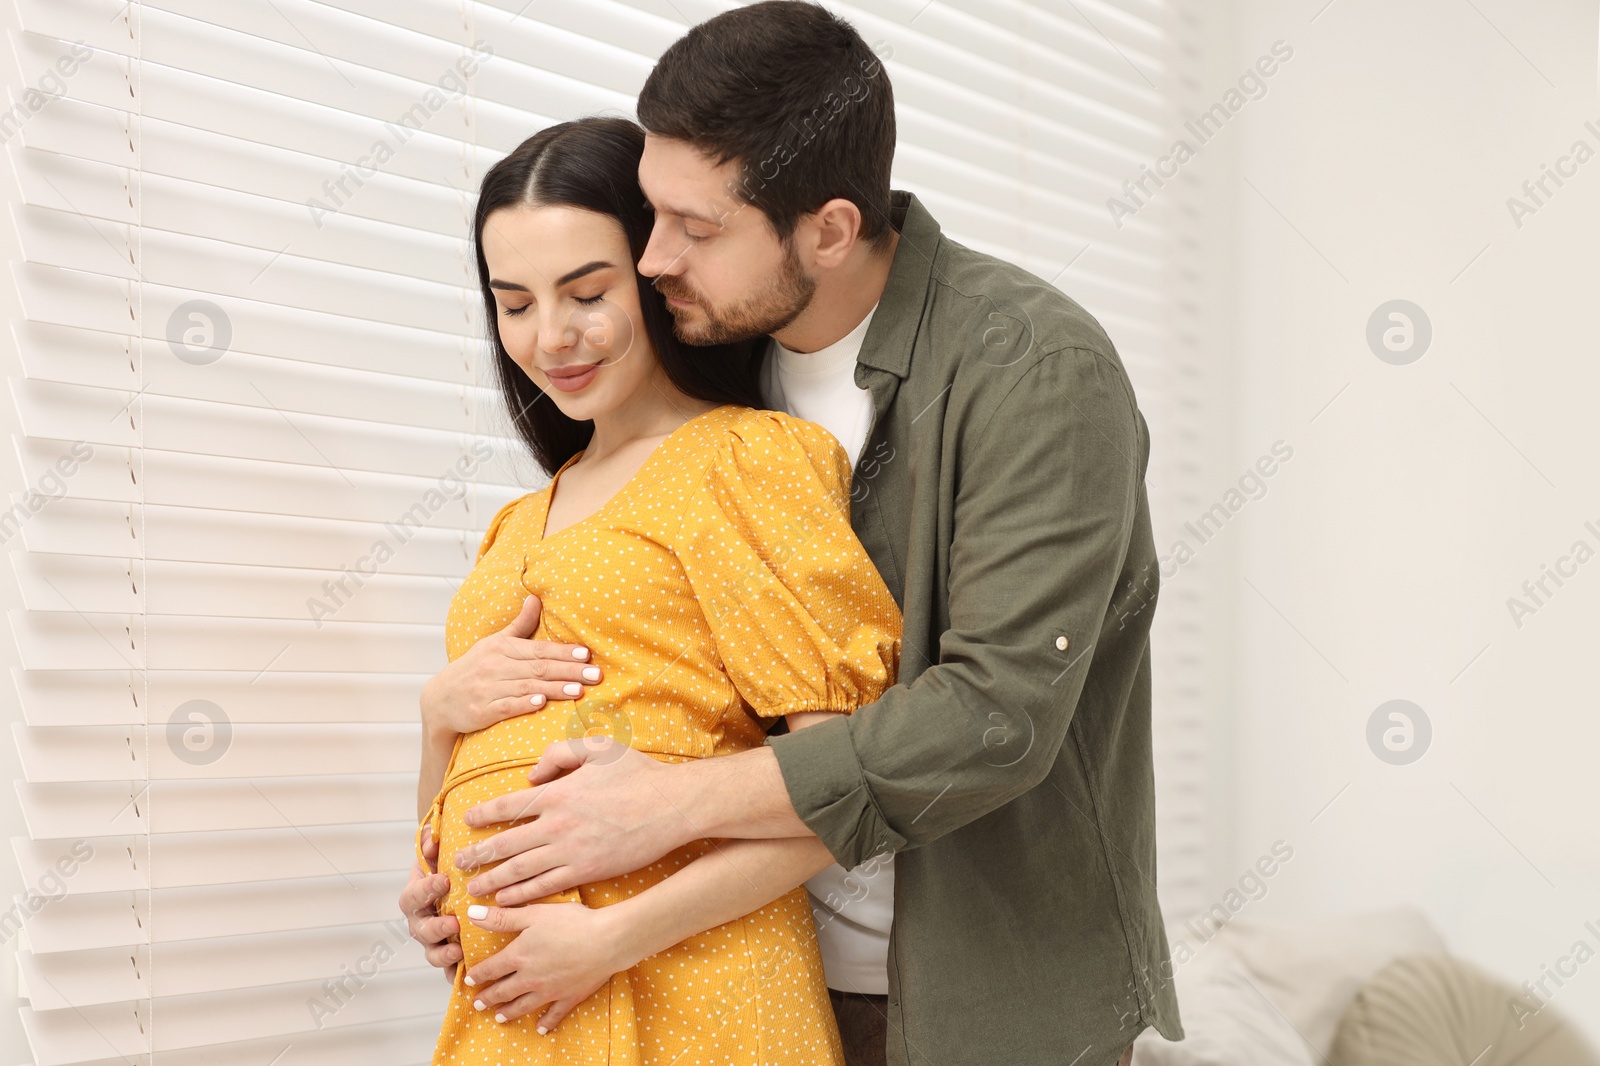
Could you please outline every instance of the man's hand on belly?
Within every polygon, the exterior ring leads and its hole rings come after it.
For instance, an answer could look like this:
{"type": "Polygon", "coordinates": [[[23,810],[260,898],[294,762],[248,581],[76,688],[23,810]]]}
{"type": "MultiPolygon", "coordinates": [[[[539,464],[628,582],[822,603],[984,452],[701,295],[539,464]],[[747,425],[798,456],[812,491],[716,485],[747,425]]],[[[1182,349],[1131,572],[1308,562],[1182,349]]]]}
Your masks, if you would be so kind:
{"type": "Polygon", "coordinates": [[[682,802],[672,797],[686,767],[669,765],[603,737],[586,737],[550,745],[529,776],[533,787],[493,798],[464,812],[465,824],[475,827],[511,822],[511,827],[458,853],[456,868],[468,871],[498,861],[500,865],[471,879],[465,888],[473,896],[493,895],[500,907],[513,906],[644,868],[682,845],[706,835],[694,825],[682,802]]]}

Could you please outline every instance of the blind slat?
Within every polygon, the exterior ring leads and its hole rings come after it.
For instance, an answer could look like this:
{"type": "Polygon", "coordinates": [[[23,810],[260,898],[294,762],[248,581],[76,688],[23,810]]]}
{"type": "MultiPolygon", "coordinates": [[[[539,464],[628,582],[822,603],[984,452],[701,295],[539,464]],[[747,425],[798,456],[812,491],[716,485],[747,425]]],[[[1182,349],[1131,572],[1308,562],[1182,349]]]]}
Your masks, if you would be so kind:
{"type": "Polygon", "coordinates": [[[64,845],[83,844],[89,859],[76,863],[72,877],[64,881],[67,894],[134,891],[143,889],[219,885],[374,872],[404,872],[397,860],[404,858],[416,824],[387,822],[352,826],[295,826],[283,829],[258,829],[174,834],[150,833],[145,837],[105,837],[81,842],[13,840],[17,862],[28,884],[40,884],[67,851],[64,845]]]}
{"type": "Polygon", "coordinates": [[[420,724],[380,723],[270,725],[242,723],[209,726],[201,710],[191,715],[180,706],[170,712],[181,725],[172,727],[159,719],[149,727],[37,727],[14,724],[12,729],[26,780],[33,782],[110,781],[181,779],[222,779],[414,772],[420,744],[420,724]],[[197,762],[202,753],[221,752],[214,762],[197,762]]]}
{"type": "Polygon", "coordinates": [[[419,721],[418,692],[427,675],[409,671],[383,675],[335,671],[247,670],[146,670],[142,677],[129,670],[99,671],[73,668],[62,670],[14,670],[12,679],[29,725],[143,725],[147,717],[144,704],[163,709],[151,718],[159,724],[179,706],[195,699],[207,699],[225,708],[232,722],[282,723],[327,721],[325,707],[338,706],[342,723],[419,721]]]}
{"type": "Polygon", "coordinates": [[[382,964],[384,972],[430,969],[418,945],[410,943],[403,921],[398,915],[388,923],[364,923],[345,928],[171,942],[133,950],[110,948],[41,956],[18,953],[25,981],[34,989],[34,1009],[49,1009],[124,1001],[150,996],[174,996],[319,979],[381,952],[373,948],[382,944],[389,954],[382,964]]]}
{"type": "MultiPolygon", "coordinates": [[[[429,476],[364,472],[348,468],[338,470],[292,463],[205,455],[194,452],[143,450],[135,481],[134,449],[101,446],[93,448],[91,458],[78,462],[90,448],[87,443],[56,438],[13,437],[28,482],[46,497],[59,496],[63,471],[69,477],[72,498],[130,504],[143,500],[150,504],[226,510],[370,524],[379,515],[433,528],[459,530],[474,548],[484,522],[503,505],[548,481],[543,475],[530,485],[497,485],[481,475],[489,448],[510,452],[510,442],[482,436],[450,465],[429,476]],[[452,506],[437,505],[436,491],[452,506]],[[419,501],[434,505],[415,510],[419,501]]],[[[14,536],[17,527],[0,514],[0,536],[14,536]]],[[[511,452],[509,462],[520,466],[520,457],[511,452]]]]}
{"type": "Polygon", "coordinates": [[[415,799],[414,773],[379,775],[275,778],[247,781],[217,780],[162,780],[131,787],[126,782],[18,783],[18,793],[31,837],[56,841],[144,833],[190,833],[273,828],[287,823],[298,826],[392,822],[398,812],[408,812],[415,799]]]}
{"type": "Polygon", "coordinates": [[[247,884],[71,896],[47,904],[27,921],[29,940],[33,950],[41,953],[298,930],[342,927],[357,923],[385,921],[397,913],[396,902],[402,882],[392,873],[360,873],[253,885],[247,884]]]}

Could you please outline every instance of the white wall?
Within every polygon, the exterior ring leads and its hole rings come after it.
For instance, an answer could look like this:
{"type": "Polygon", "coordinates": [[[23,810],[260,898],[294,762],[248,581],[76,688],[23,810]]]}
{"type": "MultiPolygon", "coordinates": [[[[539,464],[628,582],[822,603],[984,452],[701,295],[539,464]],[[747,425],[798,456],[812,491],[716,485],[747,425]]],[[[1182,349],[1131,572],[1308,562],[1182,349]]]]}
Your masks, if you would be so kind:
{"type": "MultiPolygon", "coordinates": [[[[1600,156],[1516,226],[1506,202],[1581,139],[1600,154],[1595,0],[1294,0],[1242,0],[1237,10],[1236,71],[1284,39],[1295,55],[1226,130],[1240,179],[1224,192],[1239,223],[1236,468],[1242,469],[1281,438],[1295,450],[1264,496],[1239,512],[1237,577],[1235,866],[1241,873],[1278,838],[1295,850],[1250,916],[1281,920],[1407,902],[1423,907],[1455,951],[1519,985],[1584,941],[1600,950],[1600,891],[1594,781],[1600,746],[1594,664],[1600,617],[1600,556],[1586,564],[1518,628],[1506,600],[1581,539],[1600,552],[1597,304],[1600,296],[1600,156]],[[1364,337],[1370,314],[1392,298],[1417,303],[1432,322],[1432,346],[1408,366],[1379,361],[1364,337]],[[1381,762],[1365,739],[1368,716],[1389,699],[1413,700],[1433,724],[1431,746],[1408,766],[1381,762]]],[[[1580,968],[1551,1001],[1600,1042],[1600,958],[1580,968]]]]}

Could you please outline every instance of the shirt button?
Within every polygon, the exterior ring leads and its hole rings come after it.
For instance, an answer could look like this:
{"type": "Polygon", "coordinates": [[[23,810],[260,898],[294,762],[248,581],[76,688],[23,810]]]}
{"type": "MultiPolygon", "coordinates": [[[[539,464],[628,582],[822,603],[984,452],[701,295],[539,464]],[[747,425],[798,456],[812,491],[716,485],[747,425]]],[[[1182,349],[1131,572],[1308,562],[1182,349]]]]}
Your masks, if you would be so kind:
{"type": "Polygon", "coordinates": [[[1068,648],[1069,643],[1068,639],[1065,635],[1061,635],[1056,638],[1054,643],[1057,650],[1064,651],[1068,648]]]}

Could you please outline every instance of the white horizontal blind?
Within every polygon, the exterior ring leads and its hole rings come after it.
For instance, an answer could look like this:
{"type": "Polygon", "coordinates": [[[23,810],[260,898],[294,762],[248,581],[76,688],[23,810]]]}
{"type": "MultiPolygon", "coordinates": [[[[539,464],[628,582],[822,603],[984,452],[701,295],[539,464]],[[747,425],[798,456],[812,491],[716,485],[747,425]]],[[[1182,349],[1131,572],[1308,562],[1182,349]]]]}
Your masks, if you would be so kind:
{"type": "MultiPolygon", "coordinates": [[[[6,149],[23,195],[11,211],[24,257],[10,265],[25,317],[12,326],[22,374],[7,382],[18,418],[13,442],[35,496],[14,499],[3,529],[26,607],[9,618],[23,665],[14,678],[25,722],[14,730],[26,779],[17,786],[29,833],[13,849],[32,896],[11,911],[24,930],[22,1018],[36,1062],[402,1066],[429,1060],[447,987],[392,922],[410,854],[417,758],[416,691],[444,663],[442,619],[490,514],[545,479],[510,435],[488,363],[468,242],[473,195],[484,168],[547,123],[601,111],[628,113],[654,59],[687,26],[728,6],[691,0],[472,3],[468,0],[18,0],[22,28],[9,41],[29,85],[60,61],[64,91],[24,110],[6,149]]],[[[1165,232],[1146,214],[1117,229],[1104,220],[1104,197],[1166,138],[1156,0],[1049,5],[997,0],[884,2],[836,8],[889,49],[901,131],[896,185],[916,191],[954,238],[1015,260],[1079,298],[1110,330],[1129,364],[1154,430],[1183,399],[1166,332],[1165,232]]],[[[1191,752],[1161,752],[1163,785],[1191,752]]],[[[1183,716],[1170,682],[1158,714],[1183,716]]],[[[1163,823],[1163,887],[1174,881],[1163,823]]],[[[1171,492],[1153,471],[1153,503],[1171,492]]]]}
{"type": "Polygon", "coordinates": [[[26,723],[14,730],[26,778],[18,787],[29,836],[13,843],[25,883],[54,898],[25,918],[23,1021],[36,1063],[421,1063],[429,1059],[447,986],[394,921],[415,822],[416,690],[442,664],[444,611],[495,508],[543,479],[509,436],[485,360],[468,238],[474,190],[485,166],[555,117],[621,107],[675,29],[661,18],[619,12],[641,28],[647,51],[477,4],[188,0],[127,5],[107,0],[24,0],[11,45],[28,80],[80,46],[63,94],[29,115],[7,150],[24,197],[12,212],[24,259],[11,267],[26,317],[13,330],[23,374],[8,383],[19,421],[14,443],[32,485],[57,466],[66,494],[14,512],[13,562],[26,607],[10,619],[24,667],[15,678],[26,723]]]}

